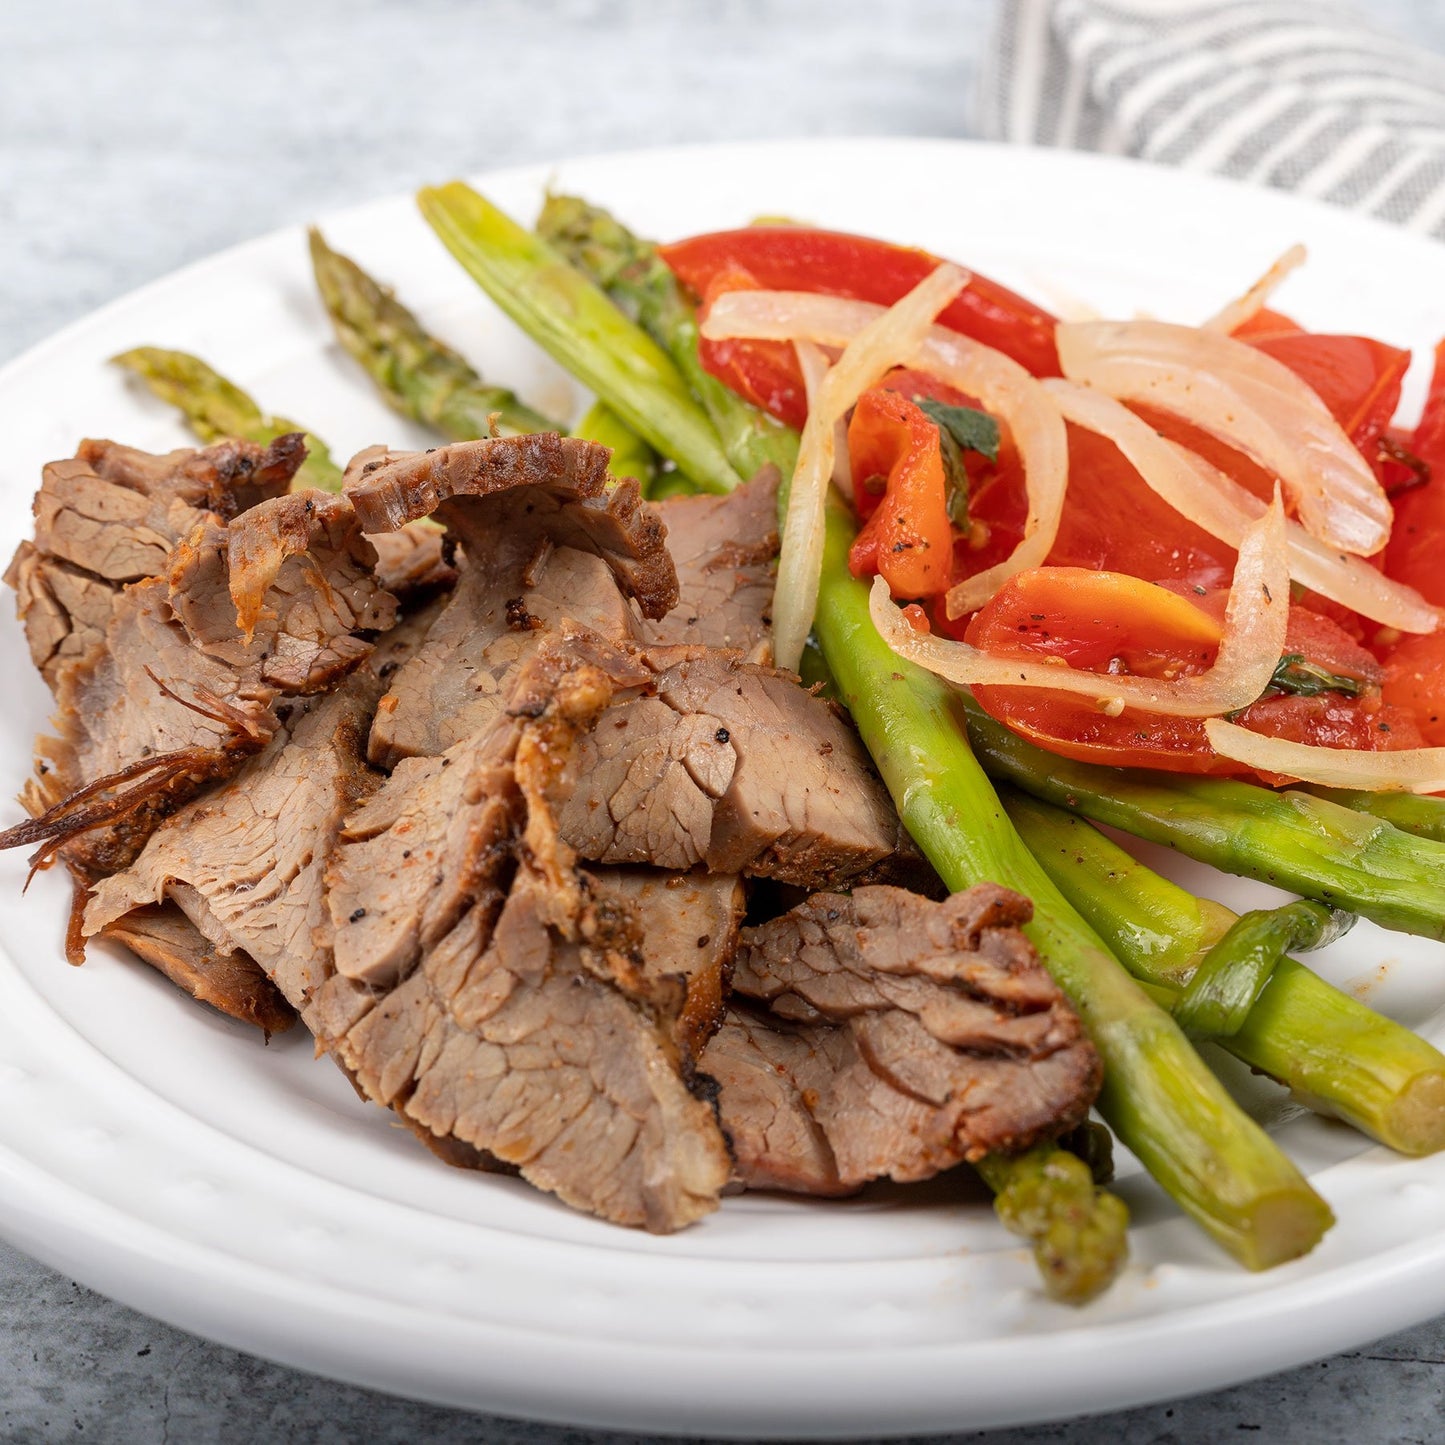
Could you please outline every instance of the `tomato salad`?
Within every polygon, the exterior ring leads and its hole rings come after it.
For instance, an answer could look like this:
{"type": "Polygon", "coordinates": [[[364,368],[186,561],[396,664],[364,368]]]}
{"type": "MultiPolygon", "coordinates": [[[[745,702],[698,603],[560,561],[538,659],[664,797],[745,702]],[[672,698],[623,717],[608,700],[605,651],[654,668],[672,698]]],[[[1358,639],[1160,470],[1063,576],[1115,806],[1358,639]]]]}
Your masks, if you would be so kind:
{"type": "MultiPolygon", "coordinates": [[[[1313,753],[1238,745],[1238,733],[1349,755],[1351,786],[1437,791],[1445,782],[1432,748],[1445,744],[1445,577],[1434,554],[1445,517],[1445,388],[1443,350],[1420,423],[1408,432],[1393,424],[1410,353],[1372,337],[1312,333],[1264,303],[1285,264],[1212,323],[1196,328],[1153,323],[1065,322],[987,278],[964,272],[933,318],[928,338],[941,345],[950,334],[1010,373],[998,383],[1019,390],[1024,374],[1063,435],[1065,477],[1053,506],[1037,497],[1039,440],[959,381],[958,365],[929,365],[930,343],[919,339],[847,405],[832,473],[863,526],[848,560],[855,576],[880,578],[913,634],[931,645],[907,654],[971,688],[983,709],[1038,745],[1072,759],[1181,772],[1311,779],[1313,753]],[[1193,704],[1151,709],[1138,689],[1050,685],[1066,671],[1099,679],[1155,680],[1163,696],[1217,671],[1230,642],[1229,612],[1244,527],[1262,526],[1277,489],[1287,520],[1271,550],[1286,557],[1287,613],[1255,634],[1283,638],[1256,692],[1217,712],[1193,704]],[[944,662],[953,647],[961,657],[1022,664],[1030,685],[1001,685],[990,668],[944,662]],[[1372,755],[1401,754],[1392,768],[1372,755]]],[[[662,257],[702,304],[702,365],[736,392],[795,428],[809,422],[808,382],[797,344],[838,352],[947,264],[923,251],[806,227],[773,224],[699,236],[660,249],[662,257]],[[854,305],[823,309],[824,296],[854,305]]]]}

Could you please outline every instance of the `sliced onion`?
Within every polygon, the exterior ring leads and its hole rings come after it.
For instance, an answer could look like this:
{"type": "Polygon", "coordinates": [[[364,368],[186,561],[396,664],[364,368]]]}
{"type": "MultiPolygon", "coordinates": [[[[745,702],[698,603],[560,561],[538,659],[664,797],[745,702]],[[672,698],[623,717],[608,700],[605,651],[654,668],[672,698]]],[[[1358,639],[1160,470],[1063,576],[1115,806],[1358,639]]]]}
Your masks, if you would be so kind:
{"type": "MultiPolygon", "coordinates": [[[[1063,380],[1044,381],[1067,420],[1112,440],[1148,486],[1189,522],[1236,549],[1248,526],[1265,512],[1265,502],[1190,450],[1166,439],[1124,405],[1100,391],[1063,380]]],[[[1366,561],[1328,547],[1291,520],[1285,524],[1291,578],[1378,623],[1414,634],[1436,631],[1445,616],[1413,589],[1390,579],[1366,561]]]]}
{"type": "Polygon", "coordinates": [[[1339,550],[1365,556],[1378,551],[1388,539],[1392,517],[1391,506],[1375,475],[1318,395],[1282,363],[1230,335],[1156,321],[1063,323],[1056,330],[1061,366],[1068,379],[1089,384],[1117,398],[1152,405],[1199,427],[1244,452],[1281,481],[1306,531],[1339,550]]]}
{"type": "Polygon", "coordinates": [[[856,400],[886,372],[912,356],[937,315],[968,283],[969,276],[956,266],[944,262],[890,309],[880,310],[848,340],[840,356],[820,382],[803,430],[785,516],[773,610],[774,656],[779,667],[797,670],[816,607],[824,544],[826,491],[835,464],[835,427],[856,400]]]}
{"type": "MultiPolygon", "coordinates": [[[[812,342],[800,340],[794,343],[794,348],[804,380],[806,398],[809,409],[814,405],[821,385],[832,362],[822,349],[812,342]]],[[[834,486],[852,507],[854,502],[851,473],[846,442],[847,429],[845,420],[841,418],[834,424],[834,461],[831,477],[834,486]]]]}
{"type": "MultiPolygon", "coordinates": [[[[958,617],[981,606],[1005,580],[1019,572],[1043,564],[1057,536],[1068,480],[1068,448],[1063,418],[1055,401],[1023,367],[996,350],[940,327],[933,327],[902,362],[935,376],[973,397],[1007,424],[1023,462],[1028,509],[1023,538],[1009,558],[951,589],[947,599],[949,617],[958,617]]],[[[878,317],[882,309],[870,303],[800,292],[735,291],[716,298],[701,329],[709,339],[740,338],[806,341],[828,346],[844,345],[878,317]]]]}
{"type": "Polygon", "coordinates": [[[1226,613],[1225,625],[1214,665],[1203,673],[1172,680],[1095,673],[1052,662],[1007,659],[963,643],[916,632],[891,599],[886,582],[876,579],[870,598],[870,612],[876,628],[895,653],[956,684],[1034,687],[1091,697],[1112,713],[1129,706],[1174,716],[1207,717],[1244,708],[1257,700],[1269,685],[1284,650],[1289,603],[1282,506],[1278,498],[1242,540],[1226,613]]]}
{"type": "Polygon", "coordinates": [[[1263,735],[1215,717],[1203,724],[1211,747],[1221,756],[1268,773],[1325,786],[1383,792],[1435,793],[1445,791],[1445,747],[1425,747],[1382,752],[1311,745],[1263,735]]]}
{"type": "Polygon", "coordinates": [[[1241,296],[1228,304],[1203,324],[1203,329],[1231,334],[1264,309],[1271,295],[1293,271],[1302,265],[1307,258],[1306,247],[1297,243],[1284,252],[1260,278],[1241,296]]]}

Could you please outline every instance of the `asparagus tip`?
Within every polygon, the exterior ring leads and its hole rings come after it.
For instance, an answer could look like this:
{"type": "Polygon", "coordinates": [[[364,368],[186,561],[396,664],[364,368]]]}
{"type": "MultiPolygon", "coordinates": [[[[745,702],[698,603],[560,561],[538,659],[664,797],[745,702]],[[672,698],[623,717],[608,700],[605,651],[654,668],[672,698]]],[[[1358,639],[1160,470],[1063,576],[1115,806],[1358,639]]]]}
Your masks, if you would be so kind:
{"type": "Polygon", "coordinates": [[[1059,1221],[1033,1242],[1033,1253],[1046,1293],[1055,1301],[1076,1306],[1087,1304],[1107,1290],[1127,1262],[1127,1238],[1128,1210],[1121,1198],[1101,1189],[1094,1200],[1090,1217],[1085,1222],[1059,1221]]]}
{"type": "Polygon", "coordinates": [[[1045,1292],[1057,1302],[1080,1306],[1099,1296],[1116,1278],[1128,1257],[1127,1208],[1121,1199],[1096,1185],[1088,1163],[1062,1148],[1045,1145],[1019,1156],[987,1158],[977,1167],[996,1192],[995,1211],[1002,1225],[1029,1241],[1045,1292]]]}

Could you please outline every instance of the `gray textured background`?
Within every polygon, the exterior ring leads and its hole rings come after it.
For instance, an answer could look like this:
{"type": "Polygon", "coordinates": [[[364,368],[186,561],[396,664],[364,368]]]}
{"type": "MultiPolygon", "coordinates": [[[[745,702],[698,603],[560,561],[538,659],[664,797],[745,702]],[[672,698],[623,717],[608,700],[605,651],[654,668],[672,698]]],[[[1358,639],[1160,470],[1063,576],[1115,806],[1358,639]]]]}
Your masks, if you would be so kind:
{"type": "MultiPolygon", "coordinates": [[[[205,254],[259,233],[430,178],[571,154],[688,141],[831,134],[971,135],[973,94],[995,0],[714,0],[707,4],[637,0],[414,0],[232,0],[7,0],[0,20],[0,363],[101,303],[205,254]]],[[[23,1441],[78,1437],[108,1441],[500,1441],[543,1445],[606,1438],[419,1406],[301,1375],[176,1332],[100,1297],[0,1245],[0,1439],[23,1441]]],[[[1358,1352],[1218,1394],[1079,1423],[959,1437],[994,1442],[1202,1442],[1254,1436],[1267,1441],[1436,1442],[1445,1430],[1445,1318],[1358,1352]]],[[[1370,0],[1375,23],[1445,52],[1445,5],[1439,0],[1370,0]]]]}

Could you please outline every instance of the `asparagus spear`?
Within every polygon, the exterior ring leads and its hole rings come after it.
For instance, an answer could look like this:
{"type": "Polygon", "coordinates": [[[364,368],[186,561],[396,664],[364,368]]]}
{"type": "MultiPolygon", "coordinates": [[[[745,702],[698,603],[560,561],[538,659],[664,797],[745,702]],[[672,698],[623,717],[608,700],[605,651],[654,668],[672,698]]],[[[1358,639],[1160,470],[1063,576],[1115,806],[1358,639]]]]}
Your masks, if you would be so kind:
{"type": "Polygon", "coordinates": [[[975,1167],[995,1194],[995,1210],[1001,1222],[1012,1232],[1029,1240],[1046,1292],[1058,1301],[1079,1306],[1097,1296],[1112,1282],[1126,1259],[1128,1210],[1118,1197],[1096,1186],[1088,1163],[1066,1150],[1053,1145],[1036,1148],[1018,1156],[989,1156],[975,1167]]]}
{"type": "Polygon", "coordinates": [[[684,379],[713,422],[732,467],[743,477],[752,477],[763,465],[775,464],[784,478],[790,477],[797,458],[798,435],[743,399],[704,369],[699,355],[697,318],[692,303],[652,242],[637,237],[606,211],[575,197],[549,194],[537,221],[537,232],[594,281],[632,319],[670,354],[684,379]]]}
{"type": "Polygon", "coordinates": [[[597,442],[611,449],[608,470],[618,479],[633,477],[638,481],[645,497],[653,497],[658,478],[658,458],[656,452],[634,432],[604,403],[597,402],[587,411],[574,430],[574,435],[597,442]]]}
{"type": "MultiPolygon", "coordinates": [[[[143,345],[118,355],[111,360],[141,377],[154,394],[181,410],[194,433],[206,444],[230,437],[265,444],[284,434],[306,430],[302,426],[284,418],[265,414],[250,395],[195,356],[185,352],[143,345]]],[[[342,472],[332,459],[328,448],[313,433],[305,432],[307,456],[292,485],[336,491],[340,489],[342,472]]]]}
{"type": "Polygon", "coordinates": [[[705,490],[726,493],[742,481],[729,462],[713,425],[694,398],[671,358],[639,327],[624,316],[606,295],[547,243],[522,228],[461,181],[419,191],[418,202],[425,219],[474,279],[515,322],[614,410],[623,421],[705,490]]]}
{"type": "MultiPolygon", "coordinates": [[[[1316,1111],[1342,1119],[1398,1151],[1419,1156],[1445,1148],[1445,1054],[1404,1027],[1380,1015],[1287,957],[1280,957],[1263,992],[1235,1033],[1217,1041],[1242,1062],[1288,1086],[1297,1098],[1316,1111]]],[[[1173,1005],[1188,987],[1201,960],[1229,933],[1235,916],[1217,903],[1197,898],[1136,862],[1126,851],[1082,819],[1011,788],[1001,792],[1011,820],[1064,895],[1139,979],[1151,985],[1166,1004],[1173,1005]]]]}
{"type": "Polygon", "coordinates": [[[1301,790],[1348,808],[1379,818],[1404,832],[1445,843],[1445,798],[1437,796],[1335,789],[1312,785],[1302,785],[1301,790]]]}
{"type": "Polygon", "coordinates": [[[1273,909],[1253,910],[1241,916],[1218,943],[1204,956],[1182,995],[1175,1002],[1170,1012],[1192,1038],[1225,1038],[1239,1031],[1286,953],[1323,947],[1341,937],[1355,922],[1354,915],[1337,912],[1305,899],[1273,909]]]}
{"type": "Polygon", "coordinates": [[[1276,884],[1331,907],[1357,913],[1392,929],[1445,939],[1445,843],[1412,836],[1383,821],[1303,791],[1276,792],[1231,779],[1159,775],[1074,762],[1036,748],[987,715],[969,695],[960,692],[957,704],[966,715],[970,739],[987,772],[1040,798],[1230,872],[1276,884]]]}
{"type": "Polygon", "coordinates": [[[309,230],[310,252],[317,286],[342,346],[369,374],[388,402],[398,411],[459,441],[488,436],[492,417],[503,434],[567,430],[521,402],[511,389],[488,385],[464,357],[425,330],[415,316],[384,287],[352,261],[329,247],[318,229],[309,230]]]}
{"type": "Polygon", "coordinates": [[[869,617],[868,586],[850,575],[846,562],[854,524],[835,502],[831,505],[815,628],[825,659],[908,829],[948,886],[956,890],[988,878],[1030,895],[1036,912],[1027,932],[1083,1019],[1105,1062],[1105,1081],[1098,1105],[1105,1119],[1176,1201],[1231,1253],[1251,1268],[1266,1268],[1311,1250],[1333,1220],[1328,1207],[1263,1131],[1242,1112],[1202,1062],[1173,1020],[1129,977],[1024,846],[969,748],[955,693],[931,675],[897,658],[878,635],[869,617]]]}

